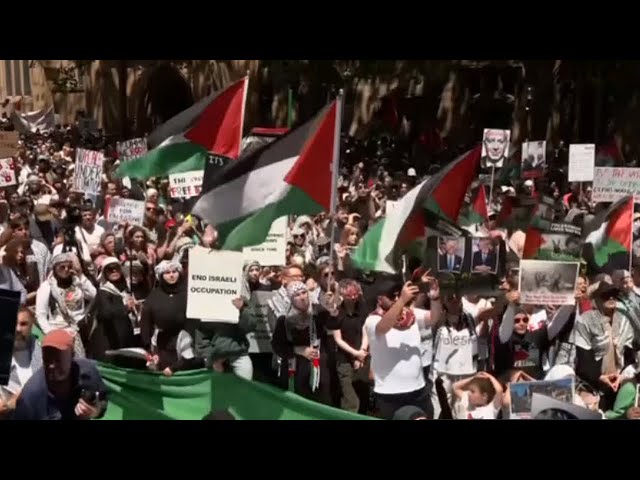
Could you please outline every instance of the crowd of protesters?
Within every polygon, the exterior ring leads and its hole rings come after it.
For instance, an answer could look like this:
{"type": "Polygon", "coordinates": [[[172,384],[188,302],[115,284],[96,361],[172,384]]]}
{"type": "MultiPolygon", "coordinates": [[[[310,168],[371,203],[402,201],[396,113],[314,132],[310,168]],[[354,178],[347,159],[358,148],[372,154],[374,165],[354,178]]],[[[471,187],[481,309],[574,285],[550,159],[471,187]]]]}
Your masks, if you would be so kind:
{"type": "MultiPolygon", "coordinates": [[[[388,136],[377,136],[363,142],[343,137],[337,212],[290,219],[286,265],[262,265],[254,261],[245,264],[245,291],[233,303],[241,313],[236,325],[186,318],[188,251],[194,246],[216,247],[216,231],[189,214],[191,203],[170,198],[167,178],[125,182],[114,175],[118,162],[114,146],[101,135],[83,135],[73,124],[42,134],[23,135],[13,164],[18,184],[0,189],[0,287],[22,292],[9,385],[0,389],[0,416],[29,419],[101,417],[106,407],[107,393],[94,364],[86,359],[130,365],[116,354],[123,349],[142,348],[146,353],[142,367],[169,376],[181,370],[208,368],[293,390],[304,397],[345,410],[388,419],[486,419],[509,418],[509,384],[514,382],[575,377],[575,404],[600,412],[603,418],[640,418],[635,386],[640,378],[637,353],[640,349],[640,262],[633,262],[633,269],[580,276],[575,306],[522,305],[517,274],[526,228],[498,220],[506,199],[547,195],[554,199],[553,218],[580,225],[597,211],[589,185],[570,185],[566,180],[566,150],[555,151],[545,176],[529,181],[516,175],[495,177],[487,218],[473,229],[489,237],[501,236],[507,245],[508,265],[497,296],[485,297],[441,290],[434,275],[413,258],[408,258],[404,276],[358,270],[352,261],[353,252],[368,229],[386,215],[386,202],[400,199],[426,176],[433,175],[465,149],[415,147],[388,136]],[[100,150],[105,156],[101,195],[92,200],[71,190],[76,148],[100,150]],[[268,307],[272,353],[249,353],[248,334],[257,328],[250,295],[255,291],[273,291],[268,307]],[[105,217],[105,201],[118,197],[145,200],[144,225],[110,224],[105,217]],[[31,330],[37,327],[45,336],[37,342],[31,330]],[[49,391],[57,400],[53,411],[49,391]]],[[[635,238],[640,238],[640,223],[635,223],[635,238]]]]}

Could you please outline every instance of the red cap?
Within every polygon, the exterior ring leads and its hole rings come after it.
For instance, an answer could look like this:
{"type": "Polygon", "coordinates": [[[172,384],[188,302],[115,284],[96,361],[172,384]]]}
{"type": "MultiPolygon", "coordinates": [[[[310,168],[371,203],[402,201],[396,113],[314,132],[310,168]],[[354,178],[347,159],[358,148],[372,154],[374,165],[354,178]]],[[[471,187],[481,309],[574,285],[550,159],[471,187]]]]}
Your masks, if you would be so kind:
{"type": "Polygon", "coordinates": [[[66,330],[58,329],[50,332],[45,336],[42,343],[42,347],[51,347],[63,351],[68,350],[73,348],[74,341],[74,337],[68,332],[66,330]]]}

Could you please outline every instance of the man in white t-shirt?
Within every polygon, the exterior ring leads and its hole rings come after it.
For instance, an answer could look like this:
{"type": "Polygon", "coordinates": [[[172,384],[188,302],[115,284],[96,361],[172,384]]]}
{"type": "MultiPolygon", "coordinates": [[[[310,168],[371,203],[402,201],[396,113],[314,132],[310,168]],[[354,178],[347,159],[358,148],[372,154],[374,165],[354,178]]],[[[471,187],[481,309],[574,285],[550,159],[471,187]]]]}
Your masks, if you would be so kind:
{"type": "Polygon", "coordinates": [[[422,369],[420,328],[430,328],[432,324],[432,312],[434,320],[440,317],[441,307],[437,283],[425,273],[421,280],[432,285],[429,295],[432,311],[428,311],[411,307],[420,289],[410,281],[403,285],[397,281],[391,281],[382,286],[381,293],[378,297],[378,308],[365,320],[365,329],[368,336],[371,359],[371,368],[374,374],[376,401],[376,405],[383,418],[392,419],[395,412],[401,407],[411,405],[421,408],[432,419],[433,407],[426,387],[422,369]]]}
{"type": "Polygon", "coordinates": [[[5,386],[0,386],[0,419],[10,417],[15,408],[15,404],[21,390],[26,383],[33,374],[42,364],[42,356],[41,347],[38,341],[32,335],[32,329],[34,322],[33,314],[27,308],[21,307],[18,313],[14,343],[14,351],[11,362],[11,367],[8,384],[5,386]]]}

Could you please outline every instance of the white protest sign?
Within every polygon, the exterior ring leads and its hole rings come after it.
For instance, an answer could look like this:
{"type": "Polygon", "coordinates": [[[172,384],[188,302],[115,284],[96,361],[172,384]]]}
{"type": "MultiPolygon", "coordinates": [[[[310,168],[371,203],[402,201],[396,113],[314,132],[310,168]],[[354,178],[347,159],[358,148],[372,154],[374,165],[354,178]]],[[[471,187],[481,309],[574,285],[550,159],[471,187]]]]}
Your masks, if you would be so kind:
{"type": "Polygon", "coordinates": [[[169,183],[170,181],[169,189],[171,198],[188,198],[198,196],[201,192],[204,170],[198,170],[177,174],[173,174],[169,175],[169,183]]]}
{"type": "Polygon", "coordinates": [[[253,306],[256,319],[256,330],[247,334],[247,338],[249,342],[249,353],[272,353],[271,341],[273,332],[268,320],[268,302],[273,296],[275,292],[271,291],[254,291],[251,296],[251,302],[253,306]]]}
{"type": "Polygon", "coordinates": [[[101,183],[104,158],[101,152],[83,149],[77,149],[76,160],[73,183],[72,191],[88,194],[98,195],[101,191],[101,183]]]}
{"type": "Polygon", "coordinates": [[[187,317],[207,321],[230,323],[239,323],[239,311],[232,303],[232,299],[239,298],[241,293],[243,260],[242,253],[230,251],[217,251],[197,246],[189,250],[189,263],[187,309],[187,317]]]}
{"type": "Polygon", "coordinates": [[[265,241],[259,245],[251,247],[245,247],[242,254],[245,261],[257,261],[264,266],[281,266],[285,265],[286,257],[286,249],[287,217],[281,217],[273,222],[265,241]]]}
{"type": "Polygon", "coordinates": [[[109,202],[107,217],[107,221],[111,223],[126,222],[132,225],[142,225],[145,212],[145,203],[146,202],[122,198],[111,198],[109,202]]]}
{"type": "Polygon", "coordinates": [[[125,162],[139,158],[143,156],[147,153],[147,146],[145,138],[135,138],[125,141],[121,142],[117,142],[117,149],[118,157],[121,162],[125,162]]]}
{"type": "Polygon", "coordinates": [[[17,184],[16,179],[15,172],[13,168],[13,160],[10,158],[6,158],[4,159],[0,159],[0,187],[3,187],[17,184]]]}
{"type": "Polygon", "coordinates": [[[568,180],[571,182],[586,182],[594,180],[595,152],[595,144],[571,144],[569,148],[569,167],[568,180]]]}
{"type": "Polygon", "coordinates": [[[614,202],[628,195],[634,195],[636,204],[640,202],[640,168],[595,167],[595,177],[593,183],[593,188],[592,197],[594,202],[614,202]]]}

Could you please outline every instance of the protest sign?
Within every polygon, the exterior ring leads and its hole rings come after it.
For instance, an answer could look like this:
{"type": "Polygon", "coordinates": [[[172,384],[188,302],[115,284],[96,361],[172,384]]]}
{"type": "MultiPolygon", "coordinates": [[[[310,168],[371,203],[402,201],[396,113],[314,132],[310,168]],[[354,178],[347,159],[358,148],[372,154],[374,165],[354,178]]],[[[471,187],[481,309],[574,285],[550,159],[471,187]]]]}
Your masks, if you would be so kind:
{"type": "Polygon", "coordinates": [[[281,217],[273,222],[264,243],[251,247],[245,247],[243,250],[243,257],[245,261],[257,261],[264,266],[280,266],[285,265],[286,257],[286,245],[287,217],[281,217]]]}
{"type": "Polygon", "coordinates": [[[107,221],[111,223],[126,222],[132,225],[142,225],[145,212],[145,203],[146,202],[122,198],[110,198],[107,211],[107,221]]]}
{"type": "Polygon", "coordinates": [[[146,141],[144,138],[136,138],[121,142],[117,142],[117,149],[118,157],[121,162],[125,162],[139,158],[145,155],[148,151],[146,141]]]}
{"type": "Polygon", "coordinates": [[[535,178],[543,176],[546,165],[546,141],[537,141],[533,142],[524,142],[522,145],[522,165],[521,172],[523,178],[535,178]]]}
{"type": "Polygon", "coordinates": [[[524,259],[576,261],[581,258],[582,248],[582,230],[580,227],[566,223],[558,223],[550,222],[541,218],[536,218],[529,227],[526,233],[526,239],[523,254],[524,259]]]}
{"type": "Polygon", "coordinates": [[[483,134],[483,138],[481,156],[481,167],[485,169],[487,168],[492,169],[502,168],[509,155],[510,139],[510,130],[485,128],[483,134]]]}
{"type": "Polygon", "coordinates": [[[595,144],[571,144],[569,148],[569,167],[568,180],[571,182],[588,182],[594,180],[595,152],[595,144]]]}
{"type": "Polygon", "coordinates": [[[101,190],[101,181],[104,158],[101,152],[83,149],[77,149],[74,175],[72,191],[96,195],[100,194],[101,190]]]}
{"type": "Polygon", "coordinates": [[[635,203],[640,202],[640,168],[596,167],[593,185],[592,199],[596,202],[614,202],[628,195],[634,195],[634,199],[635,203]]]}
{"type": "Polygon", "coordinates": [[[16,179],[15,173],[13,165],[13,159],[9,158],[0,159],[0,187],[4,187],[17,184],[16,179]]]}
{"type": "Polygon", "coordinates": [[[552,381],[515,382],[509,383],[509,390],[511,398],[510,413],[510,419],[520,419],[531,418],[532,406],[532,397],[534,393],[546,396],[562,402],[572,403],[575,390],[574,377],[570,377],[552,381]]]}
{"type": "Polygon", "coordinates": [[[579,270],[579,262],[559,262],[535,260],[521,260],[520,265],[520,283],[521,303],[533,305],[574,305],[576,287],[579,270]]]}
{"type": "Polygon", "coordinates": [[[239,317],[239,310],[232,304],[232,300],[240,297],[242,284],[242,274],[243,262],[242,253],[230,251],[217,251],[197,246],[189,250],[188,294],[187,299],[187,317],[207,321],[230,323],[238,323],[239,317]]]}
{"type": "Polygon", "coordinates": [[[17,156],[18,152],[19,136],[18,132],[14,131],[6,132],[8,131],[0,131],[0,158],[5,158],[17,156]]]}
{"type": "Polygon", "coordinates": [[[427,252],[425,266],[435,272],[443,292],[452,290],[472,294],[491,295],[497,291],[500,278],[504,273],[505,269],[506,249],[504,241],[500,238],[493,239],[489,237],[472,236],[462,237],[435,237],[427,237],[427,252]]]}
{"type": "Polygon", "coordinates": [[[274,291],[256,291],[251,294],[251,303],[254,309],[254,314],[257,322],[255,332],[250,332],[247,336],[249,343],[249,353],[272,353],[271,340],[273,332],[268,320],[268,303],[275,293],[274,291]]]}
{"type": "Polygon", "coordinates": [[[171,198],[190,198],[199,195],[202,189],[203,173],[202,169],[201,170],[169,175],[169,180],[170,184],[169,189],[171,198]]]}

